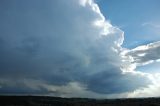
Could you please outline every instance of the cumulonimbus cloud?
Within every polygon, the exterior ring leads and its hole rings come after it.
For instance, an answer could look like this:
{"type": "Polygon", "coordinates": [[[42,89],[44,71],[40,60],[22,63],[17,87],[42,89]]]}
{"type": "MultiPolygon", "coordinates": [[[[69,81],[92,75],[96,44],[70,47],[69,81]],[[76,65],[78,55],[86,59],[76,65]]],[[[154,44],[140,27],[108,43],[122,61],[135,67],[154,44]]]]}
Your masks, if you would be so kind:
{"type": "Polygon", "coordinates": [[[140,57],[135,57],[135,52],[137,56],[140,51],[130,50],[127,55],[122,53],[125,49],[121,47],[124,37],[124,32],[118,28],[111,25],[104,17],[100,11],[98,5],[92,0],[54,0],[50,1],[38,0],[10,0],[8,1],[2,0],[0,4],[1,15],[0,20],[1,24],[0,35],[0,75],[0,94],[25,94],[50,95],[68,97],[106,97],[109,95],[120,94],[134,91],[140,88],[146,87],[153,82],[149,78],[148,74],[137,72],[132,67],[134,66],[133,62],[142,63],[155,58],[149,57],[151,53],[152,49],[147,49],[148,56],[139,58],[140,57]]]}

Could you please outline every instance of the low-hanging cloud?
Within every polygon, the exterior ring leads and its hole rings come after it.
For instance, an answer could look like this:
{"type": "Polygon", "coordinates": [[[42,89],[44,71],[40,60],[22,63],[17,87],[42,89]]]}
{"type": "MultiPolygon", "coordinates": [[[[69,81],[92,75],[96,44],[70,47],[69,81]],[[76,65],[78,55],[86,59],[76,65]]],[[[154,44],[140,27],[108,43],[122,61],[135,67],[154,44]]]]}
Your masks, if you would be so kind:
{"type": "MultiPolygon", "coordinates": [[[[96,4],[91,0],[29,0],[2,0],[0,4],[0,46],[0,94],[24,94],[47,95],[70,97],[106,97],[113,94],[120,94],[130,92],[147,86],[152,83],[148,75],[144,73],[136,72],[132,66],[133,64],[131,60],[134,58],[134,62],[138,62],[141,63],[146,62],[151,59],[155,61],[155,58],[146,56],[147,57],[142,56],[141,58],[135,57],[142,51],[129,51],[127,56],[121,55],[124,50],[121,46],[124,38],[124,32],[118,28],[113,26],[107,21],[101,13],[97,4],[96,4]],[[131,69],[131,71],[123,73],[127,69],[131,69]]],[[[149,56],[151,55],[150,49],[145,50],[149,56]]]]}

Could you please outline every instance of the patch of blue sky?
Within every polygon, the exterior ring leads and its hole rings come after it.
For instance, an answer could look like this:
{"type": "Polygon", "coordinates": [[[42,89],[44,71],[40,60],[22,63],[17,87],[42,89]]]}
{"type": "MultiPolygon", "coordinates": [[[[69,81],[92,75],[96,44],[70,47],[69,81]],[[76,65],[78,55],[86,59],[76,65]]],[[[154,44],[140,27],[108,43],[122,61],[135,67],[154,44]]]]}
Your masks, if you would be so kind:
{"type": "Polygon", "coordinates": [[[97,2],[99,5],[102,12],[106,18],[106,19],[110,20],[113,25],[117,26],[124,31],[125,35],[125,39],[123,45],[121,46],[128,48],[132,48],[149,43],[160,40],[160,30],[159,32],[160,27],[157,26],[160,26],[160,11],[159,13],[160,7],[160,0],[118,0],[120,1],[114,0],[97,0],[97,2]]]}
{"type": "Polygon", "coordinates": [[[160,71],[160,62],[153,62],[153,63],[143,66],[136,67],[138,68],[136,69],[142,72],[145,72],[154,74],[155,73],[159,73],[160,71]]]}

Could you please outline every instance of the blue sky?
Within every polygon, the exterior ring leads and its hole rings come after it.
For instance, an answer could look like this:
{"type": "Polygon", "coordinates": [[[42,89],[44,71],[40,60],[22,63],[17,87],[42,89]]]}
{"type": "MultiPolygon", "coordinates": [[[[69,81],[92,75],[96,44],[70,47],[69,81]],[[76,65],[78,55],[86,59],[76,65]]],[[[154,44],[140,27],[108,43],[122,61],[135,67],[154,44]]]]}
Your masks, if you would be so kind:
{"type": "Polygon", "coordinates": [[[159,15],[160,5],[159,7],[160,1],[158,0],[123,0],[119,1],[115,0],[97,0],[97,2],[99,5],[102,12],[106,18],[106,19],[110,20],[112,24],[117,26],[121,28],[125,33],[125,39],[123,45],[125,47],[129,48],[133,48],[137,46],[160,40],[160,30],[159,32],[160,26],[160,13],[159,15]]]}
{"type": "MultiPolygon", "coordinates": [[[[117,26],[124,31],[125,37],[125,38],[124,42],[122,46],[128,48],[134,48],[140,45],[144,45],[152,42],[159,41],[160,39],[160,12],[159,14],[160,6],[160,1],[158,0],[124,0],[120,1],[114,0],[97,0],[97,2],[102,12],[106,18],[106,19],[110,20],[113,25],[117,26]]],[[[137,67],[137,70],[148,72],[152,73],[159,72],[160,67],[160,63],[158,62],[154,63],[153,63],[150,65],[137,67]]]]}

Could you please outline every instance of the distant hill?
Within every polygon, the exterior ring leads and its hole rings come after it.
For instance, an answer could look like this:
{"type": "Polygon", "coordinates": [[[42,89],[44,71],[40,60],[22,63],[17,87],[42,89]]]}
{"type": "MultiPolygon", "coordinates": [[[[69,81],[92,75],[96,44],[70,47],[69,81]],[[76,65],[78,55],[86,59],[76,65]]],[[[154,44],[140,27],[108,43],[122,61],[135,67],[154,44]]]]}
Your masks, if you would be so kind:
{"type": "Polygon", "coordinates": [[[149,98],[131,99],[98,99],[99,100],[95,99],[79,98],[63,98],[57,97],[39,96],[0,96],[0,106],[160,106],[160,98],[149,98]]]}

